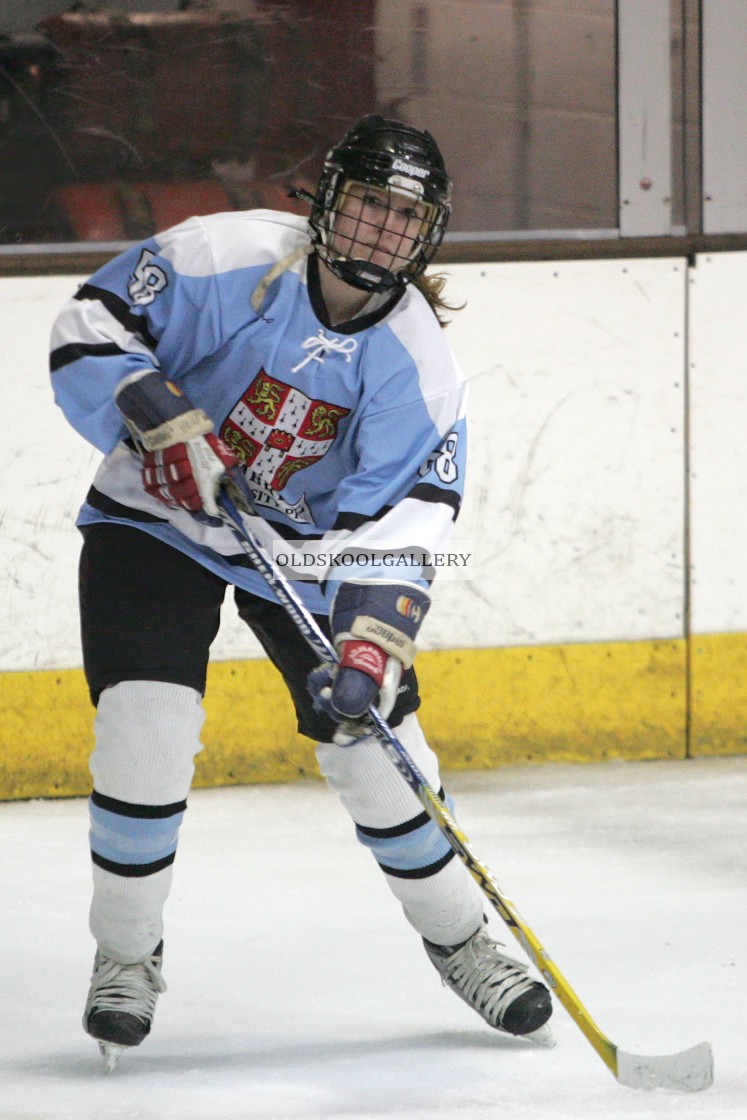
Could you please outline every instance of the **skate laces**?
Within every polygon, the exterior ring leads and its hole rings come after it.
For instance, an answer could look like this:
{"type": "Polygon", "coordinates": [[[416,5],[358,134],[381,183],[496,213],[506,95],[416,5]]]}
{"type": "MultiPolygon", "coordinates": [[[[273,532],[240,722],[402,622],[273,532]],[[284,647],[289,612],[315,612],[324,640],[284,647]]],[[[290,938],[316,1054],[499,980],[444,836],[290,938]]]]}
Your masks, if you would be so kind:
{"type": "Polygon", "coordinates": [[[534,981],[528,976],[526,968],[520,962],[498,952],[496,945],[482,928],[450,957],[439,956],[435,960],[444,984],[451,987],[482,1013],[485,1018],[498,1026],[512,1003],[534,987],[534,981]]]}
{"type": "Polygon", "coordinates": [[[160,972],[160,957],[153,955],[136,964],[121,964],[97,953],[87,1010],[88,1014],[109,1011],[129,1013],[149,1023],[153,1017],[158,995],[167,989],[160,972]]]}

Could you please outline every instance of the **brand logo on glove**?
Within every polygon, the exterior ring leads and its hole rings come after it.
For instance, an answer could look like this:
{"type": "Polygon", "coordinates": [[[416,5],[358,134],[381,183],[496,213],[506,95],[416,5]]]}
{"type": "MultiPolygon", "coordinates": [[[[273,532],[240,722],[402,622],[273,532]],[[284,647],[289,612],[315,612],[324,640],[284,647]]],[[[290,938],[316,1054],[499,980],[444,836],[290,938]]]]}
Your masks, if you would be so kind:
{"type": "Polygon", "coordinates": [[[386,653],[378,647],[368,642],[346,641],[344,645],[344,653],[341,662],[341,666],[347,668],[354,668],[367,674],[375,679],[379,679],[383,673],[386,661],[386,653]]]}
{"type": "Polygon", "coordinates": [[[399,614],[417,623],[421,621],[422,613],[421,608],[414,600],[407,596],[399,596],[396,601],[395,608],[399,614]]]}
{"type": "Polygon", "coordinates": [[[169,392],[173,395],[177,397],[181,397],[185,394],[172,382],[166,379],[165,385],[169,392]]]}

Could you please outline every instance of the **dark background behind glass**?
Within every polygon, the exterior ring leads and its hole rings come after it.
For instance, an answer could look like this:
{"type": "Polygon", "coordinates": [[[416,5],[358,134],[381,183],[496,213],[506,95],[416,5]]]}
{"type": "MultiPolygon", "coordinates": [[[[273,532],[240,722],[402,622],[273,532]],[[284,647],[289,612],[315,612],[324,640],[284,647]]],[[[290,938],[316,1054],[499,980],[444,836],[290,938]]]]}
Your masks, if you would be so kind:
{"type": "MultiPolygon", "coordinates": [[[[289,185],[312,186],[327,148],[361,113],[379,111],[433,131],[457,185],[450,234],[534,234],[546,231],[616,231],[617,223],[615,0],[350,0],[332,5],[326,0],[245,0],[181,3],[171,0],[74,5],[56,0],[0,0],[0,242],[7,244],[133,240],[195,213],[256,206],[305,208],[287,199],[289,185]]],[[[697,6],[694,0],[674,0],[672,14],[675,221],[692,229],[700,217],[697,172],[697,6]]]]}

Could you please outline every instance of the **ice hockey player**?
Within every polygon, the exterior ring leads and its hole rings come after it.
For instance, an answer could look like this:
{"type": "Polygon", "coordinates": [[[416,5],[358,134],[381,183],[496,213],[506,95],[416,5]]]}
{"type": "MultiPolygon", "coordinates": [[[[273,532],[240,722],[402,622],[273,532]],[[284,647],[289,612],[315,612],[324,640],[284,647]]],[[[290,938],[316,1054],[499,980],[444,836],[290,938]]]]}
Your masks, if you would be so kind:
{"type": "MultiPolygon", "coordinates": [[[[98,948],[83,1023],[111,1064],[120,1048],[137,1046],[150,1031],[162,980],[163,913],[200,737],[207,662],[226,588],[232,586],[239,615],[258,638],[292,695],[301,732],[317,742],[318,767],[353,819],[359,841],[369,848],[444,983],[498,1030],[538,1038],[552,1010],[548,990],[490,939],[477,886],[361,720],[374,702],[435,790],[440,788],[438,764],[420,729],[414,659],[418,629],[428,609],[431,568],[387,575],[368,558],[367,542],[393,549],[416,545],[432,555],[448,538],[461,505],[465,464],[465,383],[441,330],[443,278],[423,274],[442,240],[451,207],[451,182],[431,134],[376,115],[363,118],[328,152],[309,218],[261,209],[191,219],[112,259],[65,304],[53,329],[51,366],[55,397],[73,427],[105,455],[77,520],[82,533],[80,597],[84,667],[96,712],[90,808],[93,893],[89,924],[98,948]],[[355,555],[355,571],[340,563],[295,586],[340,653],[339,669],[324,670],[224,524],[215,498],[227,472],[239,469],[254,502],[247,523],[271,553],[273,543],[355,555]]],[[[243,695],[256,735],[261,736],[261,710],[243,695]]]]}

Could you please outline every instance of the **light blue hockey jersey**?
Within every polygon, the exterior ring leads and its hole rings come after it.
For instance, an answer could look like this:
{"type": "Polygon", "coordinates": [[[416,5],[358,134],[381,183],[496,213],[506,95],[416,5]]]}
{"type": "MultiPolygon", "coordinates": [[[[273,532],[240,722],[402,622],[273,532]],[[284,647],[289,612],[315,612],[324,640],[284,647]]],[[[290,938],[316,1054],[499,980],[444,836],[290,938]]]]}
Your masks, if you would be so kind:
{"type": "MultiPolygon", "coordinates": [[[[193,218],[125,252],[99,270],[64,306],[53,329],[51,366],[55,398],[73,427],[105,454],[77,523],[110,521],[136,526],[186,553],[228,581],[265,597],[272,597],[262,577],[248,566],[228,528],[205,525],[184,511],[172,511],[143,491],[139,460],[114,401],[114,390],[124,377],[140,370],[158,369],[210,416],[215,429],[241,460],[260,515],[250,525],[269,550],[277,542],[315,541],[315,548],[381,549],[438,551],[448,539],[461,502],[464,484],[466,383],[436,319],[421,293],[409,285],[393,308],[375,297],[354,320],[331,328],[320,296],[317,257],[308,255],[309,239],[305,218],[263,210],[193,218]]],[[[319,568],[314,580],[296,585],[310,610],[326,614],[329,604],[328,588],[347,573],[319,568]]],[[[387,578],[413,578],[413,574],[383,569],[369,573],[387,578]]]]}

